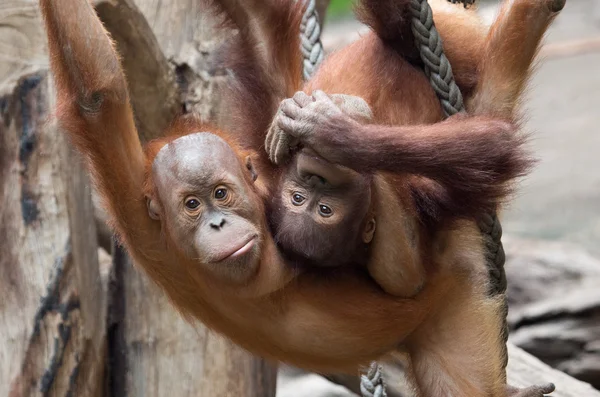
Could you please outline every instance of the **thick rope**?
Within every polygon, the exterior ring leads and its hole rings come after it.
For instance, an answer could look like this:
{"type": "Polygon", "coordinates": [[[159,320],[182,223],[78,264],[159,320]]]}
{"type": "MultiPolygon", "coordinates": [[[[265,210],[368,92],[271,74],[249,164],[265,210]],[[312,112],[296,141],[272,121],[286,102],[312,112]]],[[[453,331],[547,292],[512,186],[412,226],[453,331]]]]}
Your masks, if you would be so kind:
{"type": "Polygon", "coordinates": [[[363,397],[387,397],[385,389],[385,385],[382,374],[382,367],[375,362],[372,362],[366,375],[361,375],[361,381],[360,385],[361,393],[363,397]]]}
{"type": "Polygon", "coordinates": [[[324,58],[324,50],[320,39],[321,27],[318,14],[316,10],[316,4],[315,0],[308,0],[306,9],[303,16],[300,29],[301,49],[304,58],[303,61],[303,78],[308,81],[314,74],[324,58]]]}
{"type": "Polygon", "coordinates": [[[411,3],[412,21],[412,29],[421,58],[424,63],[424,71],[429,78],[431,84],[439,98],[446,116],[449,116],[464,111],[464,106],[462,94],[454,79],[451,66],[449,61],[446,57],[443,49],[442,40],[434,24],[432,10],[427,1],[428,0],[413,0],[411,3]]]}
{"type": "MultiPolygon", "coordinates": [[[[424,70],[439,98],[445,115],[449,116],[465,111],[463,97],[454,79],[450,63],[444,53],[442,41],[433,21],[433,11],[426,0],[412,0],[411,5],[412,17],[412,29],[421,58],[424,64],[424,70]]],[[[486,259],[490,280],[490,289],[489,294],[493,296],[505,294],[507,284],[504,267],[505,255],[501,240],[502,232],[501,224],[495,213],[489,213],[478,222],[478,226],[483,235],[486,248],[486,259]]],[[[504,296],[503,315],[503,327],[502,332],[504,356],[504,368],[506,368],[508,357],[506,343],[508,339],[508,326],[506,317],[508,309],[506,298],[504,296]]],[[[474,0],[447,0],[453,3],[462,2],[466,7],[474,2],[474,0]]]]}

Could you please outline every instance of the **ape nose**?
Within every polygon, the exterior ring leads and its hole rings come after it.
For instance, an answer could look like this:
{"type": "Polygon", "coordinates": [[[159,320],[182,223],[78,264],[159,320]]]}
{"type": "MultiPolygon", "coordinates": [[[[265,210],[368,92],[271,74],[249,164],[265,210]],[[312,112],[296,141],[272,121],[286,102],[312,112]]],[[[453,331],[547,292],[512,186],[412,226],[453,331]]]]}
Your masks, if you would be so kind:
{"type": "Polygon", "coordinates": [[[210,222],[211,229],[212,228],[214,229],[218,229],[222,228],[225,223],[225,218],[223,217],[214,217],[210,222]]]}

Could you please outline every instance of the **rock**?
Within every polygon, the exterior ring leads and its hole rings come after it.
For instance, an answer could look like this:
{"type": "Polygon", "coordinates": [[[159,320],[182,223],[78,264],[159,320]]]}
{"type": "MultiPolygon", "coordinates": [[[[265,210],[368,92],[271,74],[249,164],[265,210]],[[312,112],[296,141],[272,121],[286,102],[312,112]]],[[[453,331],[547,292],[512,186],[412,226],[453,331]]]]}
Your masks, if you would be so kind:
{"type": "Polygon", "coordinates": [[[553,367],[581,380],[588,382],[600,389],[600,288],[600,262],[585,251],[575,245],[562,243],[505,238],[505,245],[507,256],[506,268],[508,283],[510,341],[553,367]]]}

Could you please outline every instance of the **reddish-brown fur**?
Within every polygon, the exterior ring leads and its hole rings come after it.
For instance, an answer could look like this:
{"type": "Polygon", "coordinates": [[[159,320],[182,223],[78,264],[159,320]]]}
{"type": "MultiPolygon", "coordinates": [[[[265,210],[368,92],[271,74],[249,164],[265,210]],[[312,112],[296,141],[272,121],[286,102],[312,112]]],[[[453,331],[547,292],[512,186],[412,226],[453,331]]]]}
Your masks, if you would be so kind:
{"type": "MultiPolygon", "coordinates": [[[[362,274],[349,271],[331,278],[307,274],[297,275],[282,262],[267,232],[262,243],[263,260],[258,276],[245,287],[223,285],[199,270],[194,261],[169,251],[159,224],[148,216],[144,195],[153,189],[151,184],[144,185],[145,168],[163,141],[148,145],[146,157],[137,136],[124,76],[110,39],[87,1],[40,0],[48,36],[52,70],[56,81],[60,123],[77,148],[85,155],[97,189],[101,192],[115,229],[134,260],[167,294],[174,304],[184,315],[196,318],[254,353],[307,368],[326,372],[355,371],[357,366],[394,350],[404,340],[411,355],[417,385],[427,395],[504,396],[499,356],[499,319],[496,301],[484,299],[487,279],[477,229],[467,223],[456,231],[440,231],[423,261],[436,266],[422,292],[412,299],[400,299],[384,294],[362,274]],[[86,37],[95,37],[94,46],[86,45],[86,37]]],[[[256,60],[251,52],[238,53],[230,62],[244,67],[238,73],[239,89],[229,97],[242,111],[234,130],[220,136],[235,136],[239,142],[229,142],[239,152],[258,144],[257,132],[264,134],[279,100],[292,94],[300,78],[298,58],[297,40],[299,8],[277,3],[260,6],[254,2],[243,2],[249,15],[268,17],[273,30],[263,35],[273,40],[266,48],[282,55],[256,60]],[[288,70],[281,79],[272,79],[276,70],[288,70]],[[263,74],[265,65],[270,65],[269,74],[263,74]],[[285,19],[271,19],[275,14],[285,19]]],[[[247,16],[234,7],[240,2],[220,1],[219,5],[238,27],[246,26],[247,16]]],[[[423,86],[411,86],[418,93],[414,103],[426,103],[429,109],[439,108],[433,96],[425,88],[427,82],[420,77],[423,86]]],[[[191,122],[184,128],[199,132],[207,127],[191,122]]],[[[419,118],[417,107],[414,115],[402,108],[405,119],[419,118]]],[[[256,192],[248,192],[258,200],[264,189],[259,186],[256,192]]],[[[250,31],[241,37],[252,42],[256,36],[250,31]]],[[[176,135],[185,132],[177,126],[173,129],[176,135]]],[[[387,117],[394,119],[394,111],[388,110],[387,117]]],[[[522,71],[509,69],[508,76],[522,71]]],[[[380,194],[390,194],[385,185],[380,194]]],[[[409,209],[406,216],[413,217],[413,210],[409,209]]]]}

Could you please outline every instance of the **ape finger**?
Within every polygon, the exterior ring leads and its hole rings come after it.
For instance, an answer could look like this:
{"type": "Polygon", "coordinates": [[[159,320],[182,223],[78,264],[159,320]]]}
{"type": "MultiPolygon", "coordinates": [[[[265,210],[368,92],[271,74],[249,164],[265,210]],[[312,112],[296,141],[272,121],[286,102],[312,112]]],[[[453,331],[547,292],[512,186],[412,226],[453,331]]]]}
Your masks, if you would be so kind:
{"type": "Polygon", "coordinates": [[[277,119],[277,124],[284,132],[289,134],[294,137],[301,139],[310,131],[310,125],[304,122],[301,122],[285,116],[283,115],[277,119]]]}
{"type": "Polygon", "coordinates": [[[270,154],[272,146],[272,142],[274,138],[273,135],[274,137],[273,129],[274,131],[274,126],[273,126],[270,128],[264,143],[265,150],[270,160],[271,158],[270,154]]]}
{"type": "Polygon", "coordinates": [[[272,149],[278,134],[280,130],[281,131],[277,124],[277,121],[279,117],[280,117],[282,113],[278,111],[267,133],[267,135],[265,139],[265,149],[270,159],[270,153],[272,149]]]}
{"type": "Polygon", "coordinates": [[[289,158],[291,150],[291,139],[290,135],[282,132],[278,134],[278,138],[277,144],[274,151],[274,163],[280,165],[278,164],[282,164],[289,158]]]}
{"type": "Polygon", "coordinates": [[[314,97],[316,101],[321,101],[335,105],[333,101],[330,97],[330,96],[325,93],[324,91],[320,90],[316,90],[312,92],[313,99],[314,97]]]}
{"type": "Polygon", "coordinates": [[[555,391],[555,385],[551,383],[540,385],[536,385],[524,388],[519,388],[512,386],[507,386],[507,397],[545,397],[546,394],[549,394],[555,391]]]}
{"type": "Polygon", "coordinates": [[[281,105],[280,104],[280,109],[283,114],[288,117],[296,120],[300,118],[301,118],[301,112],[302,108],[293,100],[288,99],[288,100],[283,101],[281,105]]]}
{"type": "Polygon", "coordinates": [[[538,386],[537,387],[537,388],[542,395],[545,394],[549,394],[555,391],[555,385],[552,383],[548,383],[538,386]]]}
{"type": "Polygon", "coordinates": [[[285,133],[276,125],[274,125],[271,130],[271,138],[269,142],[269,146],[267,150],[269,156],[269,160],[277,165],[276,158],[276,154],[279,143],[282,137],[285,133]]]}
{"type": "Polygon", "coordinates": [[[302,91],[297,91],[293,97],[293,99],[296,103],[302,107],[306,106],[313,102],[313,100],[311,96],[302,91]]]}

